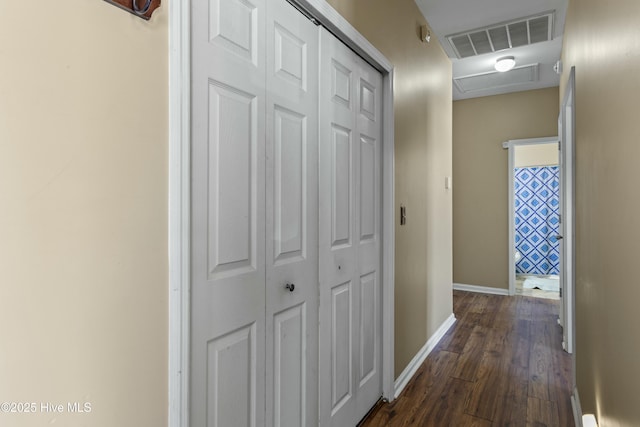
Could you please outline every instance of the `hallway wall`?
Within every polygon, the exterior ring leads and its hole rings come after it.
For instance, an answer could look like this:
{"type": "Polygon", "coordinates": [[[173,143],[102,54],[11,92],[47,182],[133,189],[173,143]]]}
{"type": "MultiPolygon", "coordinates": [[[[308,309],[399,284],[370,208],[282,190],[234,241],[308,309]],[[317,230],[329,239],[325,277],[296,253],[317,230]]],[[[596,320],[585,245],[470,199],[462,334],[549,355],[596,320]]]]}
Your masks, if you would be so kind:
{"type": "Polygon", "coordinates": [[[453,180],[455,190],[453,200],[453,282],[458,283],[505,289],[509,287],[508,244],[508,151],[502,148],[502,142],[513,139],[544,137],[557,135],[558,105],[558,87],[457,101],[453,102],[453,180]]]}
{"type": "Polygon", "coordinates": [[[385,0],[328,0],[339,12],[392,62],[395,68],[395,196],[397,221],[400,203],[407,207],[407,225],[400,227],[396,221],[395,291],[395,372],[397,377],[434,332],[452,313],[452,193],[444,188],[445,177],[452,174],[451,142],[452,112],[452,88],[451,63],[435,38],[428,45],[419,41],[420,26],[426,23],[414,1],[404,0],[390,2],[385,0]]]}
{"type": "Polygon", "coordinates": [[[554,166],[559,164],[559,151],[556,143],[550,144],[519,145],[515,148],[514,157],[514,167],[520,167],[545,166],[554,166]]]}
{"type": "Polygon", "coordinates": [[[640,68],[640,3],[636,0],[571,0],[567,16],[563,53],[563,91],[572,66],[576,67],[576,340],[577,384],[583,412],[596,414],[601,427],[628,427],[640,425],[640,407],[639,403],[640,366],[637,361],[640,350],[640,335],[636,329],[640,287],[636,278],[640,240],[640,224],[638,217],[640,194],[637,187],[640,177],[637,160],[640,156],[640,80],[637,75],[640,68]]]}
{"type": "Polygon", "coordinates": [[[148,23],[103,1],[69,0],[61,1],[0,1],[0,48],[3,68],[0,91],[0,323],[3,327],[0,355],[0,402],[36,402],[37,413],[0,414],[1,426],[26,427],[51,425],[70,427],[161,427],[167,425],[168,274],[167,249],[168,62],[167,11],[169,0],[165,0],[148,23]],[[67,402],[91,403],[91,413],[69,414],[67,402]],[[39,403],[63,404],[64,413],[46,413],[39,403]]]}

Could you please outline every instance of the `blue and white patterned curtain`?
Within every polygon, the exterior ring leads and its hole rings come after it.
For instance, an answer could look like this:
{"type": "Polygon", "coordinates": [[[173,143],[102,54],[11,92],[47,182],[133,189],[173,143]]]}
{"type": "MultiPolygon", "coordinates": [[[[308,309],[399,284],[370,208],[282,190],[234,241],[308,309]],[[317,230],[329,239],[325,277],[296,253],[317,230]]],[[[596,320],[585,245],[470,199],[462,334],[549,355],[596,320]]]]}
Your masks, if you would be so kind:
{"type": "Polygon", "coordinates": [[[515,236],[516,250],[520,252],[522,257],[516,264],[516,273],[548,275],[553,274],[559,274],[559,244],[555,237],[559,232],[559,166],[548,166],[546,167],[535,167],[515,168],[515,219],[516,231],[515,236]]]}

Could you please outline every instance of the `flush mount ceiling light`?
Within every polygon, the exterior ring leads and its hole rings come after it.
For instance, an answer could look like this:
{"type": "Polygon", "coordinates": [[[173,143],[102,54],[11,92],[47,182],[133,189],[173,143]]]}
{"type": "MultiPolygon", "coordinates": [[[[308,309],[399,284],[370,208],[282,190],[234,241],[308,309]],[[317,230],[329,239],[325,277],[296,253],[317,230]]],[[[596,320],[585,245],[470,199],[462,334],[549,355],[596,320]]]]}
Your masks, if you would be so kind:
{"type": "Polygon", "coordinates": [[[495,65],[495,69],[500,72],[505,72],[511,70],[515,65],[515,58],[512,56],[505,56],[507,57],[502,57],[497,59],[495,65]]]}

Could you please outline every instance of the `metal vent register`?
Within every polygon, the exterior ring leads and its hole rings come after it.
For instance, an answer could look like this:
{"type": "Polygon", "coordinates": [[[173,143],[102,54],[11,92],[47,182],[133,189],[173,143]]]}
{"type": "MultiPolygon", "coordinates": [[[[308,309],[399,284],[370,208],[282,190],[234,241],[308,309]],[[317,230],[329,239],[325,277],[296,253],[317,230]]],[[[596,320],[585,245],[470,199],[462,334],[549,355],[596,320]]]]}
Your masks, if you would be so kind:
{"type": "Polygon", "coordinates": [[[504,23],[447,36],[458,58],[464,58],[537,43],[552,40],[553,36],[554,12],[518,19],[510,22],[504,23]]]}

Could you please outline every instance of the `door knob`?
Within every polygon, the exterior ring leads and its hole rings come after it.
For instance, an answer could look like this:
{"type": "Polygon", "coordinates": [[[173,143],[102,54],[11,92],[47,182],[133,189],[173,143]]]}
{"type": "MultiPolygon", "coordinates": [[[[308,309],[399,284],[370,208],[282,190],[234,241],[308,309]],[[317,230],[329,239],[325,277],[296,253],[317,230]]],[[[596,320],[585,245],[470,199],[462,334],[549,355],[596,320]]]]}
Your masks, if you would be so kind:
{"type": "Polygon", "coordinates": [[[293,292],[295,288],[295,284],[291,283],[287,283],[285,286],[285,288],[291,292],[293,292]]]}
{"type": "Polygon", "coordinates": [[[554,236],[556,240],[560,240],[564,238],[563,237],[562,235],[557,235],[555,236],[554,236]]]}

